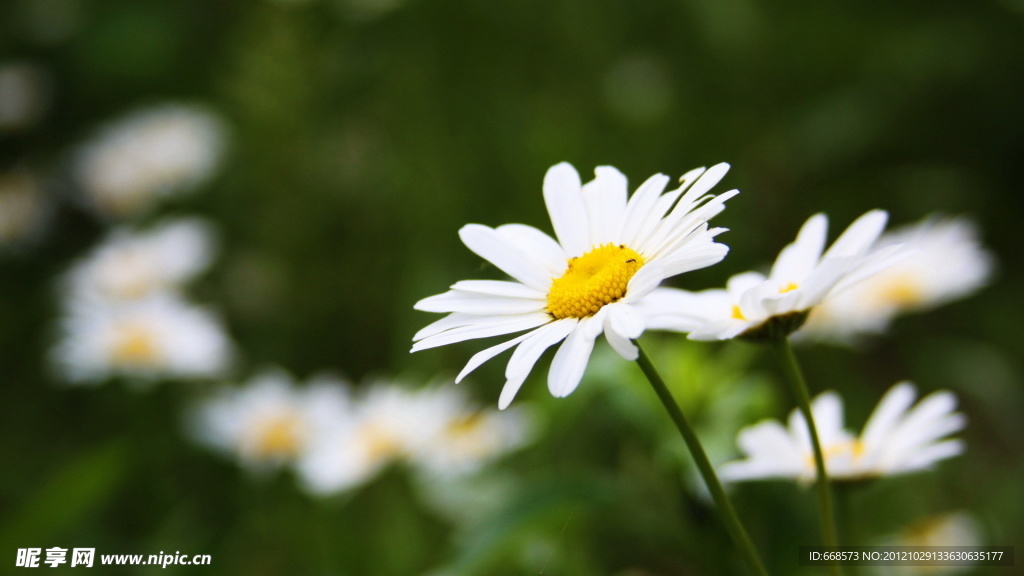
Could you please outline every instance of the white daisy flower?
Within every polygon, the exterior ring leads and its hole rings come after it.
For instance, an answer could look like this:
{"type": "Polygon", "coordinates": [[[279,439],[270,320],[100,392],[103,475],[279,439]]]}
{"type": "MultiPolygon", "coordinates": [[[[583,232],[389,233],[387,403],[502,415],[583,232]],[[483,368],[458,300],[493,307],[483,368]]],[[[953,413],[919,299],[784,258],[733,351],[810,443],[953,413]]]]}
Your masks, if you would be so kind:
{"type": "Polygon", "coordinates": [[[884,269],[905,255],[898,245],[872,250],[886,223],[887,213],[875,209],[860,217],[824,252],[828,221],[824,214],[813,215],[801,229],[796,240],[781,251],[767,277],[755,271],[736,275],[729,279],[727,288],[693,292],[670,288],[656,288],[640,306],[648,321],[648,328],[688,332],[691,340],[719,340],[737,337],[766,338],[789,333],[800,327],[809,311],[829,297],[884,269]]]}
{"type": "Polygon", "coordinates": [[[210,176],[220,159],[224,142],[224,130],[220,119],[200,107],[171,104],[142,110],[131,114],[106,127],[78,151],[75,160],[75,172],[91,203],[102,213],[114,216],[128,216],[144,212],[160,198],[192,188],[210,176]]]}
{"type": "Polygon", "coordinates": [[[420,392],[420,407],[422,418],[431,419],[440,424],[431,427],[434,434],[428,441],[417,443],[410,447],[408,458],[427,475],[436,479],[446,479],[473,473],[500,456],[524,444],[530,436],[534,424],[524,409],[511,408],[501,412],[476,408],[464,394],[455,388],[443,387],[420,392]]]}
{"type": "Polygon", "coordinates": [[[440,419],[425,411],[419,393],[391,383],[377,382],[368,385],[365,392],[354,400],[350,417],[337,419],[331,428],[317,437],[296,464],[302,485],[313,495],[326,495],[343,492],[365,483],[394,461],[416,451],[418,447],[436,437],[443,424],[440,419]]]}
{"type": "Polygon", "coordinates": [[[255,470],[259,470],[295,462],[318,437],[333,427],[335,421],[351,418],[351,407],[347,384],[337,379],[325,376],[312,378],[308,386],[301,388],[296,386],[291,376],[280,370],[269,370],[256,375],[243,387],[225,388],[193,409],[187,419],[188,431],[197,441],[236,458],[242,466],[255,470]]]}
{"type": "Polygon", "coordinates": [[[930,218],[918,224],[908,226],[884,235],[877,244],[881,247],[901,244],[913,252],[903,260],[828,300],[812,312],[802,334],[815,339],[849,342],[862,335],[883,332],[895,317],[903,313],[926,310],[966,296],[980,289],[990,278],[995,264],[994,257],[982,247],[975,224],[965,219],[942,219],[930,218]]]}
{"type": "Polygon", "coordinates": [[[158,294],[138,301],[114,305],[87,298],[78,299],[69,303],[67,315],[62,319],[60,341],[53,350],[52,358],[63,377],[71,383],[98,383],[114,375],[144,381],[165,378],[205,378],[219,376],[228,367],[231,346],[216,317],[204,309],[190,305],[170,294],[158,294]]]}
{"type": "MultiPolygon", "coordinates": [[[[835,392],[824,392],[813,401],[812,408],[829,477],[832,481],[852,481],[907,473],[929,469],[937,462],[960,454],[964,448],[962,440],[946,438],[965,427],[965,416],[955,412],[956,398],[950,391],[932,393],[912,407],[916,396],[915,386],[908,382],[901,382],[889,390],[871,415],[861,435],[856,437],[844,428],[842,400],[835,392]]],[[[746,459],[724,464],[718,468],[722,480],[736,481],[769,478],[789,478],[810,484],[816,477],[815,461],[805,421],[800,412],[794,409],[789,418],[788,429],[777,421],[768,420],[743,429],[738,436],[738,444],[746,459]]]]}
{"type": "Polygon", "coordinates": [[[78,296],[86,295],[116,301],[134,300],[158,292],[177,289],[208,267],[212,258],[214,239],[213,228],[206,222],[192,217],[164,221],[147,231],[137,232],[125,227],[116,228],[88,255],[73,268],[69,276],[69,292],[78,296]]]}
{"type": "Polygon", "coordinates": [[[416,333],[412,352],[477,338],[499,336],[529,330],[524,334],[475,354],[455,381],[459,381],[480,364],[504,351],[516,347],[505,372],[506,382],[498,402],[501,408],[507,407],[545,349],[564,340],[554,357],[548,376],[548,388],[555,397],[566,397],[578,387],[597,337],[603,333],[611,346],[626,359],[636,359],[637,349],[631,342],[645,331],[644,317],[633,307],[665,278],[714,264],[723,259],[729,248],[713,240],[724,228],[709,229],[707,221],[724,209],[724,202],[739,192],[734,190],[716,197],[705,194],[729,171],[727,163],[694,170],[682,176],[680,188],[662,193],[670,178],[659,174],[648,179],[627,201],[627,179],[613,167],[597,167],[595,179],[583,186],[574,167],[564,162],[549,169],[543,182],[544,197],[558,242],[536,228],[515,223],[494,228],[472,223],[459,230],[465,246],[511,276],[515,281],[476,280],[456,282],[448,292],[418,301],[415,309],[450,314],[416,333]]]}

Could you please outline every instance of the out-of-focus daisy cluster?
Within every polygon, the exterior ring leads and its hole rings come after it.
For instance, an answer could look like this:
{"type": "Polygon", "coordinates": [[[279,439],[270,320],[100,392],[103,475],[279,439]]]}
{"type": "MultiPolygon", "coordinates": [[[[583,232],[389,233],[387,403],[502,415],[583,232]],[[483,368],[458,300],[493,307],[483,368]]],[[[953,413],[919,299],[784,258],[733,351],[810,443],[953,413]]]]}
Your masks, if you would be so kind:
{"type": "MultiPolygon", "coordinates": [[[[73,384],[99,383],[116,376],[135,382],[151,382],[161,379],[215,378],[223,375],[230,365],[232,346],[215,311],[193,304],[187,295],[188,284],[209,267],[216,249],[216,231],[212,223],[195,217],[168,217],[144,226],[133,221],[116,224],[63,276],[59,291],[61,316],[58,341],[50,357],[62,379],[73,384]]],[[[219,119],[203,108],[174,104],[166,104],[138,111],[108,125],[74,154],[74,172],[86,202],[104,217],[140,217],[155,209],[162,199],[172,194],[191,190],[210,175],[220,159],[224,134],[219,119]]]]}
{"type": "Polygon", "coordinates": [[[101,214],[113,217],[129,217],[141,215],[153,209],[162,199],[190,191],[210,176],[220,160],[224,145],[224,129],[220,120],[205,108],[176,104],[165,104],[132,113],[109,124],[101,129],[76,152],[73,167],[76,178],[84,194],[84,200],[101,214]]]}
{"type": "Polygon", "coordinates": [[[189,434],[199,442],[236,460],[243,467],[256,474],[286,465],[294,470],[302,487],[312,495],[325,496],[346,492],[368,482],[391,464],[406,463],[426,482],[444,481],[469,475],[500,456],[523,445],[532,435],[534,420],[523,407],[501,412],[476,406],[457,388],[449,386],[414,389],[385,379],[368,382],[356,389],[340,378],[324,375],[311,377],[305,385],[299,385],[285,372],[276,368],[259,373],[242,386],[221,388],[196,405],[186,418],[189,434]]]}
{"type": "Polygon", "coordinates": [[[54,349],[52,358],[61,375],[70,383],[98,383],[118,375],[134,381],[151,381],[163,378],[212,378],[222,375],[229,365],[231,345],[216,314],[209,309],[190,303],[184,292],[187,283],[209,266],[214,246],[214,232],[208,223],[191,217],[162,221],[142,231],[125,226],[114,227],[102,241],[74,265],[64,278],[60,291],[62,318],[60,322],[60,340],[54,349]]]}

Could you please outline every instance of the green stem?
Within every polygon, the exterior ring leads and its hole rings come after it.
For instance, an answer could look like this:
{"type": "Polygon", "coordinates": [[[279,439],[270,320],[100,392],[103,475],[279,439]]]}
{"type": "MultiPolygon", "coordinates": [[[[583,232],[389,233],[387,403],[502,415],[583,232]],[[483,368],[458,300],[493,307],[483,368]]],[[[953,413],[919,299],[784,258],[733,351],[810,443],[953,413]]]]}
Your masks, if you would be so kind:
{"type": "MultiPolygon", "coordinates": [[[[770,344],[781,364],[788,383],[807,424],[813,449],[816,468],[816,481],[821,527],[825,546],[838,546],[835,518],[831,498],[829,481],[825,465],[825,461],[812,411],[808,389],[788,338],[783,336],[771,340],[770,344]]],[[[840,566],[832,566],[832,574],[837,575],[841,574],[840,566]]]]}
{"type": "Polygon", "coordinates": [[[637,362],[677,427],[694,459],[708,489],[721,513],[727,529],[746,560],[758,576],[767,576],[767,573],[754,546],[742,525],[725,492],[695,433],[665,384],[638,342],[634,341],[639,351],[637,362]]]}

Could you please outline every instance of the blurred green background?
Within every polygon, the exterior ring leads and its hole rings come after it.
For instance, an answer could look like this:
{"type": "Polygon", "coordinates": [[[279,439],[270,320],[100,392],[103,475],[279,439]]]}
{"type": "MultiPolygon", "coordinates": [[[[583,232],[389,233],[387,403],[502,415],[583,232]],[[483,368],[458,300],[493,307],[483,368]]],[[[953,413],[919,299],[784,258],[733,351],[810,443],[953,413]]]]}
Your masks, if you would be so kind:
{"type": "MultiPolygon", "coordinates": [[[[887,387],[901,379],[956,392],[969,419],[966,454],[929,473],[887,480],[853,492],[850,531],[864,538],[891,533],[926,515],[966,509],[979,521],[988,545],[1024,543],[1022,355],[1024,351],[1020,227],[1024,173],[1024,3],[1019,0],[844,2],[667,1],[253,0],[1,0],[0,61],[31,62],[49,77],[49,104],[34,126],[0,134],[0,169],[27,166],[44,174],[55,200],[71,195],[66,172],[69,151],[105,122],[142,105],[171,101],[200,102],[219,112],[229,127],[228,155],[202,191],[165,205],[158,214],[202,214],[220,227],[222,246],[216,264],[194,289],[195,300],[219,307],[241,352],[242,378],[258,365],[279,364],[301,377],[329,368],[358,381],[369,375],[401,375],[413,381],[452,377],[480,344],[468,343],[410,355],[411,335],[435,317],[411,310],[414,302],[460,279],[500,277],[460,244],[456,231],[465,223],[527,223],[550,231],[540,186],[546,168],[567,159],[587,177],[594,165],[614,164],[636,185],[656,171],[678,176],[693,167],[727,161],[734,166],[719,190],[743,190],[715,222],[732,230],[719,238],[733,249],[723,264],[673,280],[675,286],[697,289],[721,285],[729,275],[769,262],[809,215],[826,210],[836,232],[869,208],[886,208],[897,225],[935,213],[970,215],[1001,264],[995,280],[979,296],[899,321],[890,333],[855,350],[830,347],[801,348],[811,388],[842,391],[857,429],[887,387]]],[[[195,390],[179,382],[140,392],[117,382],[96,388],[63,388],[44,364],[58,314],[54,278],[101,237],[106,225],[73,202],[59,202],[41,239],[0,259],[0,573],[11,571],[16,547],[91,546],[110,553],[208,552],[214,566],[168,568],[168,574],[606,574],[622,576],[743,573],[725,532],[697,489],[686,459],[634,365],[599,356],[576,395],[561,401],[547,396],[544,359],[520,394],[546,415],[543,437],[492,472],[502,494],[465,519],[452,519],[426,508],[400,469],[347,497],[318,501],[298,491],[286,473],[259,479],[188,441],[182,434],[181,411],[195,390]]],[[[753,346],[697,344],[653,334],[643,337],[707,439],[716,462],[732,457],[734,432],[760,417],[789,413],[771,358],[753,346]]],[[[785,482],[738,486],[736,504],[775,573],[792,573],[794,546],[818,542],[812,494],[785,482]]],[[[488,406],[497,403],[504,362],[483,366],[464,388],[488,406]]]]}

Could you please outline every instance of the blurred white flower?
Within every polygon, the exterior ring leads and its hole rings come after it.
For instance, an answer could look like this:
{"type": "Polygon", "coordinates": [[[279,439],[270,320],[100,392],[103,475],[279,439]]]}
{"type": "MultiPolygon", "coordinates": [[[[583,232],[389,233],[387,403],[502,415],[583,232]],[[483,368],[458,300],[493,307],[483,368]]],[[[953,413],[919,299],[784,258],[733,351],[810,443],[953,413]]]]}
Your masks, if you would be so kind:
{"type": "Polygon", "coordinates": [[[995,264],[994,257],[980,245],[976,225],[964,218],[950,219],[929,218],[923,222],[888,233],[879,240],[879,247],[901,244],[912,253],[891,267],[830,298],[812,312],[800,335],[814,339],[848,342],[866,334],[884,332],[895,317],[901,314],[929,309],[966,296],[981,288],[991,276],[995,264]]]}
{"type": "Polygon", "coordinates": [[[141,381],[150,381],[163,378],[207,378],[219,376],[229,365],[231,346],[216,317],[206,310],[189,304],[170,294],[156,294],[146,298],[116,305],[89,298],[74,299],[67,303],[67,312],[60,322],[61,338],[52,352],[52,359],[61,375],[70,383],[97,383],[115,375],[141,381]]]}
{"type": "Polygon", "coordinates": [[[67,288],[74,297],[94,297],[117,301],[127,301],[145,297],[155,293],[177,289],[208,267],[212,257],[214,242],[213,229],[207,222],[193,218],[179,218],[161,222],[149,230],[140,232],[124,227],[115,228],[110,234],[71,270],[67,288]]]}
{"type": "Polygon", "coordinates": [[[431,428],[434,434],[428,441],[415,443],[411,448],[407,457],[428,476],[444,479],[476,472],[483,466],[504,454],[524,444],[532,435],[534,423],[524,408],[511,408],[501,412],[474,406],[463,392],[449,386],[423,391],[419,395],[423,417],[435,420],[439,423],[431,428]]]}
{"type": "MultiPolygon", "coordinates": [[[[844,428],[842,399],[834,392],[824,392],[813,401],[812,409],[821,443],[829,478],[834,481],[851,481],[902,474],[931,468],[937,462],[960,454],[964,449],[962,440],[945,438],[965,426],[965,416],[955,412],[956,397],[949,391],[934,392],[913,406],[916,395],[915,387],[910,382],[900,382],[888,391],[870,417],[860,437],[854,436],[844,428]]],[[[724,464],[718,468],[722,480],[736,481],[769,478],[790,478],[805,483],[813,482],[816,476],[814,457],[805,421],[799,411],[794,410],[789,417],[788,429],[777,421],[768,420],[743,429],[738,436],[738,444],[746,459],[724,464]]]]}
{"type": "Polygon", "coordinates": [[[223,388],[194,408],[187,417],[188,431],[198,442],[218,450],[237,459],[241,465],[254,470],[260,470],[295,462],[317,438],[340,421],[351,418],[348,384],[330,376],[312,377],[306,387],[297,387],[290,376],[281,370],[267,370],[255,376],[244,386],[223,388]]]}
{"type": "Polygon", "coordinates": [[[552,361],[548,376],[548,389],[557,398],[571,394],[581,381],[597,337],[602,334],[623,359],[635,360],[638,351],[632,342],[646,330],[644,318],[634,307],[666,278],[715,264],[724,258],[729,248],[713,240],[724,228],[709,229],[707,221],[723,210],[725,201],[739,193],[734,190],[716,197],[706,194],[730,169],[727,164],[693,170],[681,177],[681,187],[663,194],[670,178],[659,174],[648,179],[629,199],[626,177],[613,167],[597,167],[594,180],[583,185],[574,167],[564,162],[549,169],[543,182],[544,197],[558,242],[536,228],[516,223],[493,228],[473,223],[462,228],[459,235],[468,248],[514,278],[515,282],[486,280],[456,282],[448,292],[420,300],[415,309],[449,315],[415,333],[413,352],[472,339],[526,333],[473,355],[456,382],[494,356],[516,346],[505,372],[506,382],[499,399],[499,408],[507,408],[543,352],[562,341],[552,361]]]}
{"type": "Polygon", "coordinates": [[[48,219],[50,208],[38,179],[29,172],[17,170],[0,174],[0,249],[20,244],[37,236],[42,232],[48,219]]]}
{"type": "Polygon", "coordinates": [[[460,392],[449,387],[412,390],[393,382],[377,381],[365,386],[362,394],[354,398],[349,417],[335,419],[331,428],[313,440],[297,466],[304,487],[313,494],[323,495],[341,492],[365,483],[390,464],[396,462],[409,462],[428,480],[449,479],[470,474],[501,455],[523,444],[532,431],[532,424],[522,409],[503,412],[478,409],[460,392]]]}
{"type": "Polygon", "coordinates": [[[730,277],[726,289],[708,290],[696,293],[672,288],[660,288],[653,291],[639,306],[647,318],[648,328],[686,332],[695,340],[722,340],[736,337],[767,338],[789,333],[799,328],[809,311],[829,297],[879,272],[905,256],[905,252],[898,246],[872,249],[885,225],[888,214],[877,209],[862,215],[824,252],[828,219],[823,213],[812,216],[801,229],[796,240],[781,251],[767,277],[759,272],[748,272],[730,277]]]}
{"type": "Polygon", "coordinates": [[[161,198],[193,188],[211,175],[221,156],[224,143],[224,129],[219,118],[203,108],[172,104],[135,112],[107,126],[77,152],[75,160],[75,173],[91,204],[104,214],[115,216],[129,216],[144,212],[161,198]]]}
{"type": "Polygon", "coordinates": [[[392,462],[405,456],[437,434],[442,421],[423,409],[420,394],[393,383],[380,381],[369,384],[363,393],[354,400],[351,417],[337,419],[331,429],[316,438],[296,466],[304,487],[312,494],[324,495],[346,491],[366,482],[392,462]]]}

